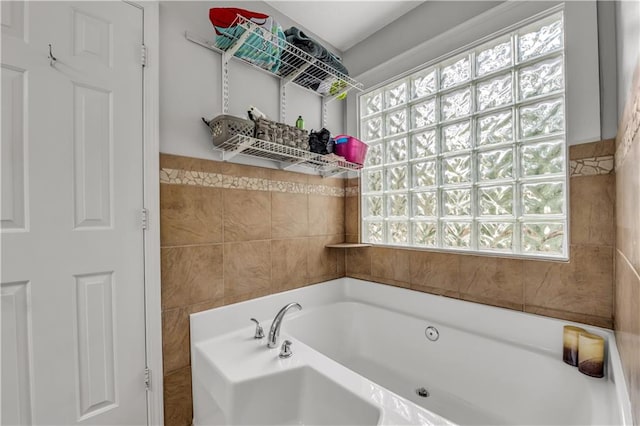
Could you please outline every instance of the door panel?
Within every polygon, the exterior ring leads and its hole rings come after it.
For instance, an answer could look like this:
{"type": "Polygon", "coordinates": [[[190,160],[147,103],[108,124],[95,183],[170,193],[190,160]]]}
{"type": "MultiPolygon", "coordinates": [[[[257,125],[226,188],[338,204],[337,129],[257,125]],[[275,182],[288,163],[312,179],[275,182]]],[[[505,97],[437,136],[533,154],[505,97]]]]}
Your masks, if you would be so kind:
{"type": "Polygon", "coordinates": [[[79,389],[80,411],[81,417],[88,416],[95,411],[116,405],[115,384],[116,377],[114,361],[115,355],[113,336],[113,288],[112,283],[113,271],[103,273],[76,276],[76,302],[77,314],[79,389]]]}
{"type": "Polygon", "coordinates": [[[29,323],[31,317],[29,311],[29,282],[14,282],[12,283],[3,283],[0,291],[2,328],[1,326],[2,340],[2,402],[1,407],[3,424],[31,424],[31,370],[30,360],[32,359],[31,352],[29,323]]]}
{"type": "Polygon", "coordinates": [[[1,177],[2,181],[1,220],[3,230],[25,230],[26,223],[25,162],[25,155],[26,143],[24,131],[24,111],[25,105],[24,98],[26,91],[26,77],[24,69],[2,65],[1,71],[2,89],[2,166],[1,177]]]}
{"type": "Polygon", "coordinates": [[[75,228],[91,228],[110,227],[112,214],[111,191],[112,137],[111,92],[75,84],[73,88],[74,122],[74,134],[73,138],[74,146],[74,182],[75,228]]]}
{"type": "Polygon", "coordinates": [[[1,17],[2,35],[11,36],[26,41],[25,34],[26,36],[25,27],[25,9],[28,5],[24,2],[20,1],[4,1],[0,3],[1,7],[1,17]]]}
{"type": "Polygon", "coordinates": [[[3,308],[2,371],[27,365],[20,374],[2,377],[2,424],[98,424],[129,425],[146,423],[143,239],[140,216],[143,205],[142,74],[140,55],[142,40],[142,11],[123,2],[2,2],[2,180],[2,304],[9,306],[6,337],[3,308]],[[50,67],[49,44],[57,61],[50,67]],[[12,95],[5,99],[5,87],[12,95]]]}

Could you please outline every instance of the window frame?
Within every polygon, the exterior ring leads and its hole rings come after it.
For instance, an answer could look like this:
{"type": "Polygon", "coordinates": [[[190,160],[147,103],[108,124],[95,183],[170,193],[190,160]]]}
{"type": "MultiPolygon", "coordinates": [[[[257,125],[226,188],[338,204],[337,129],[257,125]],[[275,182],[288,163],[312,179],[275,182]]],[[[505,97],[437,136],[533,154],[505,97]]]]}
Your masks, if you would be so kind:
{"type": "MultiPolygon", "coordinates": [[[[405,109],[407,116],[407,130],[396,135],[384,135],[373,143],[382,144],[383,150],[387,150],[386,143],[395,138],[406,137],[408,157],[403,163],[407,166],[408,188],[398,194],[407,194],[408,215],[401,220],[408,224],[408,243],[396,244],[389,242],[389,223],[393,222],[385,210],[382,219],[385,243],[365,242],[365,173],[370,169],[364,168],[360,176],[361,184],[359,198],[361,208],[359,222],[361,241],[377,246],[452,253],[459,253],[536,260],[569,260],[570,213],[569,208],[570,178],[567,113],[567,30],[564,3],[529,17],[438,57],[389,79],[358,95],[356,101],[357,135],[361,136],[363,122],[368,118],[379,116],[384,123],[389,112],[405,109]],[[442,166],[445,159],[454,157],[456,153],[444,153],[439,147],[434,156],[413,158],[411,135],[433,129],[440,134],[445,126],[464,122],[470,122],[470,149],[457,153],[465,155],[471,160],[470,181],[461,186],[451,186],[442,182],[442,166]],[[414,187],[412,165],[425,159],[436,161],[436,183],[429,189],[436,191],[438,199],[436,216],[423,220],[436,223],[438,231],[437,246],[416,245],[413,241],[413,226],[416,221],[412,206],[413,195],[426,189],[414,187]],[[564,187],[562,214],[522,217],[521,189],[523,182],[561,182],[564,187]],[[542,142],[561,140],[564,172],[536,177],[524,177],[520,175],[520,152],[523,147],[542,142]],[[541,102],[556,100],[562,101],[563,130],[557,133],[525,138],[520,135],[520,125],[519,112],[521,108],[541,102]],[[555,59],[562,61],[562,89],[521,100],[519,84],[519,70],[555,59]],[[537,56],[519,60],[515,39],[533,27],[547,24],[559,18],[562,23],[562,48],[537,56]],[[520,251],[521,227],[523,223],[535,223],[536,219],[540,223],[562,223],[564,227],[562,239],[563,253],[531,252],[520,251]],[[476,118],[506,111],[511,111],[513,137],[510,142],[490,145],[482,147],[476,146],[476,118]],[[512,185],[513,214],[507,219],[494,216],[483,216],[478,212],[479,188],[501,185],[512,185]],[[479,181],[477,162],[479,153],[508,148],[512,153],[512,178],[504,180],[479,181]],[[480,110],[476,106],[478,84],[506,74],[510,75],[512,96],[509,103],[480,110]],[[384,92],[388,86],[398,84],[404,80],[406,84],[406,102],[395,107],[386,109],[384,103],[380,112],[361,117],[361,103],[363,98],[377,91],[384,92]],[[508,251],[479,248],[479,225],[492,220],[496,223],[508,223],[512,225],[512,249],[508,251]],[[511,47],[511,64],[476,77],[477,53],[490,45],[500,45],[500,39],[509,40],[511,47]],[[471,189],[471,213],[463,218],[443,215],[443,190],[457,188],[471,189]],[[443,95],[468,90],[470,94],[470,113],[451,120],[444,120],[440,118],[443,95]],[[470,78],[464,82],[440,89],[440,69],[465,57],[470,59],[470,78]],[[461,222],[471,224],[470,248],[448,247],[444,244],[443,231],[445,223],[461,222]],[[435,122],[428,126],[411,129],[411,107],[431,99],[438,105],[435,122]],[[436,90],[425,96],[411,99],[411,78],[422,72],[428,73],[436,69],[436,90]]],[[[386,181],[386,171],[389,167],[384,161],[380,166],[386,181]]],[[[385,188],[379,193],[382,198],[390,196],[385,188]]],[[[437,145],[444,144],[439,134],[437,145]]]]}

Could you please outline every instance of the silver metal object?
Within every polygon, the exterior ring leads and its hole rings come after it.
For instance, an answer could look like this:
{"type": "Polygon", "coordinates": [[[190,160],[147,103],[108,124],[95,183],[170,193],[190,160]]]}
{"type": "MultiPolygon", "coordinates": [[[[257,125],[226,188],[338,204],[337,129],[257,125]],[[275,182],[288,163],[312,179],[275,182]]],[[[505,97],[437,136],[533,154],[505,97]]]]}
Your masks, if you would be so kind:
{"type": "Polygon", "coordinates": [[[147,208],[143,208],[141,214],[142,229],[145,230],[147,230],[149,225],[149,211],[147,208]]]}
{"type": "Polygon", "coordinates": [[[144,372],[144,381],[146,391],[151,389],[151,370],[149,367],[145,367],[144,372]]]}
{"type": "Polygon", "coordinates": [[[423,387],[421,387],[416,389],[416,394],[421,397],[424,398],[429,397],[430,395],[429,391],[425,388],[423,387]]]}
{"type": "Polygon", "coordinates": [[[293,353],[290,347],[291,347],[292,342],[288,340],[285,340],[282,345],[281,347],[281,351],[279,355],[280,358],[287,358],[292,357],[293,353]]]}
{"type": "Polygon", "coordinates": [[[254,339],[260,339],[264,338],[264,334],[263,329],[260,324],[258,320],[254,318],[251,318],[250,320],[256,323],[256,327],[255,332],[254,339]]]}
{"type": "Polygon", "coordinates": [[[272,323],[269,334],[267,346],[270,348],[275,348],[278,344],[278,339],[282,322],[284,317],[288,310],[295,307],[299,310],[303,309],[299,303],[293,302],[283,307],[277,314],[272,323]]]}
{"type": "Polygon", "coordinates": [[[439,334],[438,330],[434,327],[430,326],[425,329],[425,334],[427,338],[431,341],[437,341],[439,338],[439,334]]]}
{"type": "Polygon", "coordinates": [[[48,57],[50,61],[50,65],[52,68],[57,60],[57,58],[53,55],[52,50],[52,46],[53,45],[49,44],[49,53],[48,57]]]}
{"type": "Polygon", "coordinates": [[[141,61],[142,67],[146,67],[147,63],[147,49],[146,45],[142,44],[141,47],[141,61]]]}

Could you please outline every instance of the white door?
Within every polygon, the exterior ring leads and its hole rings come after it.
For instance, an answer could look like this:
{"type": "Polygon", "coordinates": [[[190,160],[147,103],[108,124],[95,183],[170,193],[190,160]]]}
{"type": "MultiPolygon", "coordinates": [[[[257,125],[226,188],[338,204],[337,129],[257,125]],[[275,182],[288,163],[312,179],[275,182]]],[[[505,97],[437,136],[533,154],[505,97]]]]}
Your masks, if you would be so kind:
{"type": "Polygon", "coordinates": [[[145,353],[143,233],[141,222],[143,199],[142,92],[142,10],[122,2],[2,2],[2,185],[1,200],[2,390],[1,425],[27,424],[50,425],[141,425],[147,423],[146,394],[144,383],[145,353]],[[48,60],[49,44],[56,61],[48,60]]]}

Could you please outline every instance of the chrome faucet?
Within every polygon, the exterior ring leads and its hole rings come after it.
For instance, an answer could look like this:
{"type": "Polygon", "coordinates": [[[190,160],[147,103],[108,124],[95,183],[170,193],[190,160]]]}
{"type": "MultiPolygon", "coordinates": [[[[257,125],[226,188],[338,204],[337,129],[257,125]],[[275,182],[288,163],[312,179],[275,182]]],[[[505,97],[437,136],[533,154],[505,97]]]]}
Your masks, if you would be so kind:
{"type": "Polygon", "coordinates": [[[267,344],[268,348],[275,348],[278,344],[278,339],[280,332],[281,325],[283,320],[284,316],[289,309],[295,307],[299,310],[303,309],[300,304],[295,302],[289,304],[285,306],[278,312],[273,321],[270,330],[267,344]]]}

